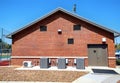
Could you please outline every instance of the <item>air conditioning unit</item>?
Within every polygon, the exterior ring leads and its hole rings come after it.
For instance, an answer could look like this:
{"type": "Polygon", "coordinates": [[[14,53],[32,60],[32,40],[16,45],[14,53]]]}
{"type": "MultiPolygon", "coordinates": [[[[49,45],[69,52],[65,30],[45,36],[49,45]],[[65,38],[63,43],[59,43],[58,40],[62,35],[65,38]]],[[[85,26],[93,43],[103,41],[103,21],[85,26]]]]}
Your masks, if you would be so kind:
{"type": "Polygon", "coordinates": [[[32,67],[32,61],[23,61],[23,66],[26,67],[32,67]]]}

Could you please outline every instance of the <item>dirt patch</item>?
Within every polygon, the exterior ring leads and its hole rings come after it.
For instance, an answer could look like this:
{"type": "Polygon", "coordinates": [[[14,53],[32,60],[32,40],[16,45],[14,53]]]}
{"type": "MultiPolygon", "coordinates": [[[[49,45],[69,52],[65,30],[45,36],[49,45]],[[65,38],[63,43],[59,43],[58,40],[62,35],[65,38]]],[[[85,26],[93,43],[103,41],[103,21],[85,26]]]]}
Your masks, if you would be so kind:
{"type": "Polygon", "coordinates": [[[48,71],[44,70],[46,71],[42,70],[15,70],[14,71],[15,67],[0,67],[0,81],[33,81],[48,82],[71,82],[83,75],[87,74],[86,72],[74,71],[54,71],[50,70],[48,71]]]}

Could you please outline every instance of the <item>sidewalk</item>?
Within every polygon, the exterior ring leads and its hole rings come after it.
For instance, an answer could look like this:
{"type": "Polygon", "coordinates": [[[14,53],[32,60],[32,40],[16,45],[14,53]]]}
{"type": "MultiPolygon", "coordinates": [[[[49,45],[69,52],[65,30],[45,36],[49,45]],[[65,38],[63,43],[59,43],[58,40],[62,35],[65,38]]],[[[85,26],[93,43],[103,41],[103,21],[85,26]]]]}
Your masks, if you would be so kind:
{"type": "Polygon", "coordinates": [[[88,67],[88,69],[90,72],[90,73],[79,78],[72,82],[73,83],[116,83],[120,80],[120,68],[118,67],[119,68],[114,68],[100,67],[93,67],[93,68],[106,69],[110,69],[114,70],[118,73],[119,73],[118,75],[114,74],[97,74],[93,73],[91,69],[92,67],[88,67]]]}
{"type": "Polygon", "coordinates": [[[120,79],[120,75],[116,75],[110,74],[111,75],[107,74],[94,74],[90,73],[86,75],[81,77],[71,83],[117,83],[120,79]]]}

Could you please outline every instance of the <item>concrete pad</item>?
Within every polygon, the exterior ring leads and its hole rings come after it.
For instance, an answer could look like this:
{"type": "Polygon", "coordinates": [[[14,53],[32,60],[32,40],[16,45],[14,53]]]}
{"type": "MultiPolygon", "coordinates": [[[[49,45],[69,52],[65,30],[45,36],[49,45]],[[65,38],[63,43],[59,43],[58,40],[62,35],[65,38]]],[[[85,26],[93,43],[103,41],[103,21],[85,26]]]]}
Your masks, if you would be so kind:
{"type": "Polygon", "coordinates": [[[120,75],[108,74],[94,74],[90,73],[86,75],[81,77],[71,83],[115,83],[120,80],[120,75]]]}
{"type": "Polygon", "coordinates": [[[48,68],[40,68],[40,66],[36,66],[29,68],[21,67],[14,69],[17,70],[50,70],[63,71],[81,71],[88,72],[88,70],[84,69],[76,69],[76,67],[73,67],[69,66],[65,69],[58,69],[57,66],[53,66],[48,68]]]}
{"type": "Polygon", "coordinates": [[[102,83],[117,83],[120,79],[120,75],[116,75],[111,77],[110,77],[104,80],[102,83]]]}
{"type": "Polygon", "coordinates": [[[116,66],[118,67],[114,68],[115,71],[120,74],[120,66],[116,66]]]}
{"type": "Polygon", "coordinates": [[[118,83],[116,82],[120,80],[120,75],[112,74],[94,74],[92,70],[91,71],[92,68],[101,69],[110,69],[111,71],[111,69],[116,71],[116,72],[120,74],[120,67],[118,68],[119,67],[115,68],[103,67],[86,67],[86,71],[87,69],[90,73],[79,78],[72,82],[73,83],[118,83]]]}

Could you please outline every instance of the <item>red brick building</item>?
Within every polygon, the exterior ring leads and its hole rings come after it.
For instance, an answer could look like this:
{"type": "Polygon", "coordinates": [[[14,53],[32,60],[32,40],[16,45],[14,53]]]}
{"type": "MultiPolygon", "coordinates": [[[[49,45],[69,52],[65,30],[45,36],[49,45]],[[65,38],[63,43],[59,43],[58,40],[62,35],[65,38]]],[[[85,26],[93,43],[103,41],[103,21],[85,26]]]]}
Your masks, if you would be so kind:
{"type": "Polygon", "coordinates": [[[60,8],[57,9],[39,19],[20,29],[8,35],[8,38],[12,38],[12,54],[11,65],[22,65],[23,63],[23,61],[32,61],[32,64],[35,65],[39,65],[40,63],[40,59],[41,57],[45,57],[50,58],[51,66],[56,66],[57,64],[57,59],[61,57],[68,59],[68,66],[75,66],[74,61],[74,59],[79,58],[83,58],[85,61],[85,66],[103,66],[114,67],[116,66],[115,59],[116,61],[115,55],[114,42],[114,38],[119,36],[120,34],[119,32],[114,31],[102,26],[87,20],[73,13],[72,13],[60,8]]]}

